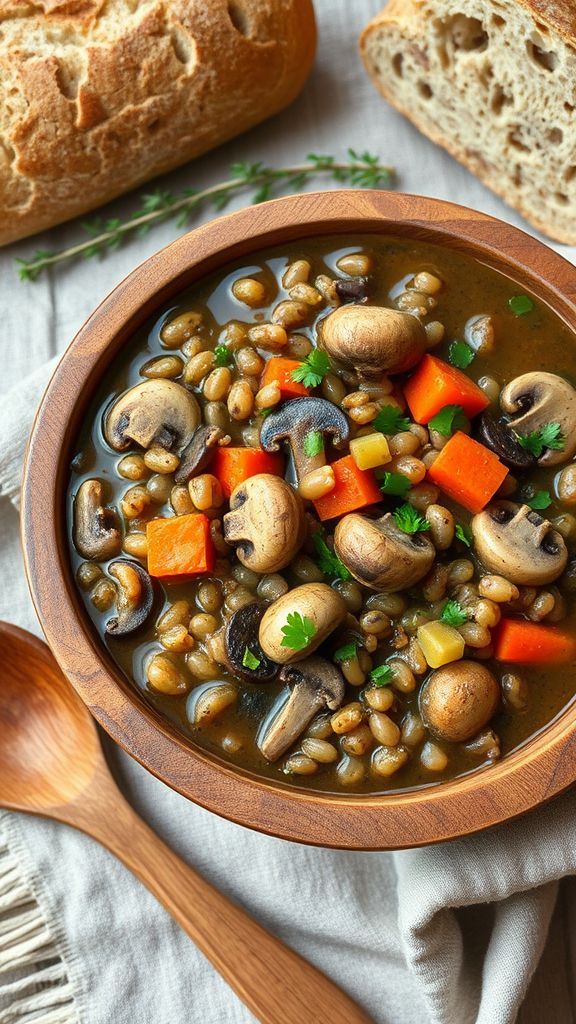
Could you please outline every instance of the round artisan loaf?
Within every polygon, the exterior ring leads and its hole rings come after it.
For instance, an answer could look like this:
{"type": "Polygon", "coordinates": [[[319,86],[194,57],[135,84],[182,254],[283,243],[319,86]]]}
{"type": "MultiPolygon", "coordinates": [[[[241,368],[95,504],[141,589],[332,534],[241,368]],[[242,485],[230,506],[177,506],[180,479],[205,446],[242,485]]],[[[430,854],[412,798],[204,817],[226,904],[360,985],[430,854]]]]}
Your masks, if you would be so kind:
{"type": "Polygon", "coordinates": [[[288,105],[303,85],[314,57],[316,37],[312,0],[29,0],[0,0],[0,78],[4,84],[0,101],[0,245],[47,228],[93,208],[243,132],[288,105]]]}

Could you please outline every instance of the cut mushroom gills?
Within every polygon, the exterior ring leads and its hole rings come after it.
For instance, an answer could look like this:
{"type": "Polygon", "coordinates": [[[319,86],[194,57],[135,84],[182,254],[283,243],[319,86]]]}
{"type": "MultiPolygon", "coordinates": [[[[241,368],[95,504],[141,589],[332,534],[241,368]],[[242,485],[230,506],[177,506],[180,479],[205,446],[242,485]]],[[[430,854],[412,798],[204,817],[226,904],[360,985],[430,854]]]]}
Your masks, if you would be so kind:
{"type": "Polygon", "coordinates": [[[224,268],[177,297],[128,342],[100,388],[77,442],[69,489],[71,557],[86,607],[110,652],[135,688],[190,741],[238,766],[290,785],[335,792],[384,792],[427,785],[484,769],[522,744],[559,714],[576,694],[576,343],[568,328],[535,295],[518,298],[516,285],[491,269],[449,249],[375,235],[294,241],[224,268]],[[237,280],[251,281],[249,304],[237,280]]]}

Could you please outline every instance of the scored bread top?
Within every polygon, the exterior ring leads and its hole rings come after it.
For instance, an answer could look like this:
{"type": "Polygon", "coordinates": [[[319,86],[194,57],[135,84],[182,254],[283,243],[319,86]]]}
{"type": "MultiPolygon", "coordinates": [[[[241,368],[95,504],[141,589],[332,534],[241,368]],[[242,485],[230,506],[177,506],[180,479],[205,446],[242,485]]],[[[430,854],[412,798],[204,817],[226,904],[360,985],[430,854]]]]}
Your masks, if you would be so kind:
{"type": "Polygon", "coordinates": [[[311,0],[38,0],[0,0],[0,245],[80,214],[143,182],[198,155],[255,124],[286,106],[298,93],[310,69],[315,49],[315,26],[311,0]]]}

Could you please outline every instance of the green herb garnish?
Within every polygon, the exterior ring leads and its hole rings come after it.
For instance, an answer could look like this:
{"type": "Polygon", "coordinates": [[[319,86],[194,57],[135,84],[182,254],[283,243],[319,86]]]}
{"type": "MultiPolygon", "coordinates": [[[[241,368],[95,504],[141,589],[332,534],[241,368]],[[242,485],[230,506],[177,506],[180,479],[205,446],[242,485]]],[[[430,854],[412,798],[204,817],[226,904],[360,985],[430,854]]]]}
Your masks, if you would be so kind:
{"type": "Polygon", "coordinates": [[[537,458],[541,456],[544,449],[563,450],[565,446],[565,438],[562,432],[560,423],[554,421],[545,424],[539,431],[535,431],[524,434],[516,432],[516,436],[521,446],[537,458]]]}
{"type": "Polygon", "coordinates": [[[428,426],[446,437],[450,437],[455,431],[466,425],[467,420],[461,405],[446,405],[429,421],[428,426]]]}
{"type": "Polygon", "coordinates": [[[359,642],[355,640],[351,641],[334,652],[334,660],[339,663],[353,659],[356,655],[359,646],[359,642]]]}
{"type": "Polygon", "coordinates": [[[281,630],[283,637],[281,642],[281,646],[297,651],[304,649],[309,643],[317,632],[316,627],[311,619],[296,612],[288,613],[286,623],[281,630]]]}
{"type": "Polygon", "coordinates": [[[392,513],[399,528],[404,532],[408,534],[415,534],[419,532],[424,532],[430,529],[430,523],[418,513],[414,507],[408,504],[404,504],[396,509],[392,513]]]}
{"type": "Polygon", "coordinates": [[[313,349],[302,363],[292,371],[290,375],[293,380],[302,384],[307,388],[316,388],[321,384],[324,377],[330,370],[330,361],[326,352],[318,349],[313,349]]]}
{"type": "Polygon", "coordinates": [[[223,344],[216,345],[214,352],[214,362],[216,367],[230,367],[233,363],[233,358],[231,353],[227,346],[223,344]]]}
{"type": "Polygon", "coordinates": [[[261,660],[257,657],[250,651],[248,647],[245,647],[242,662],[243,667],[247,668],[251,670],[255,670],[261,665],[261,660]]]}
{"type": "Polygon", "coordinates": [[[200,190],[186,189],[179,193],[173,193],[165,189],[157,189],[140,196],[140,208],[135,209],[125,218],[95,219],[80,226],[89,238],[69,247],[53,251],[37,250],[32,257],[16,259],[21,280],[35,281],[48,267],[73,259],[100,257],[116,249],[131,235],[142,236],[152,227],[175,217],[177,227],[183,228],[201,205],[209,203],[218,210],[222,210],[239,191],[253,189],[252,202],[258,203],[268,199],[281,188],[287,188],[291,192],[301,191],[316,175],[325,175],[339,183],[359,188],[390,188],[394,185],[395,173],[393,168],[381,165],[378,157],[367,152],[360,153],[348,148],[349,161],[336,161],[335,157],[310,153],[302,164],[280,168],[268,167],[261,163],[239,162],[231,166],[229,179],[200,190]]]}
{"type": "Polygon", "coordinates": [[[475,357],[475,352],[464,341],[455,341],[450,344],[449,349],[448,358],[451,365],[461,369],[466,369],[473,361],[475,357]]]}
{"type": "Polygon", "coordinates": [[[267,407],[269,408],[264,408],[259,410],[257,414],[259,416],[263,418],[265,418],[272,413],[273,409],[273,407],[267,407]]]}
{"type": "Polygon", "coordinates": [[[371,685],[375,687],[382,687],[391,684],[393,677],[392,671],[389,665],[380,665],[373,669],[369,674],[369,680],[371,685]]]}
{"type": "Polygon", "coordinates": [[[400,410],[394,406],[390,405],[385,405],[380,410],[372,423],[374,429],[388,435],[392,435],[401,431],[407,431],[410,426],[410,420],[402,414],[400,410]]]}
{"type": "Polygon", "coordinates": [[[322,452],[324,445],[324,437],[322,431],[310,431],[304,436],[303,449],[305,455],[312,458],[318,455],[322,452]]]}
{"type": "Polygon", "coordinates": [[[455,529],[455,534],[456,538],[466,545],[467,547],[471,547],[473,537],[472,532],[470,528],[461,524],[456,524],[455,529]]]}
{"type": "Polygon", "coordinates": [[[538,491],[531,497],[524,499],[525,504],[534,510],[546,510],[552,503],[552,498],[549,492],[545,490],[538,491]]]}
{"type": "Polygon", "coordinates": [[[322,530],[319,530],[312,535],[312,542],[316,555],[316,559],[319,567],[327,576],[344,580],[351,580],[352,576],[349,571],[327,544],[322,534],[322,530]]]}
{"type": "Polygon", "coordinates": [[[387,472],[385,471],[379,485],[382,492],[389,495],[405,498],[408,492],[411,488],[410,480],[402,474],[394,472],[387,472]]]}
{"type": "Polygon", "coordinates": [[[533,311],[535,307],[535,303],[528,295],[520,294],[510,298],[508,302],[509,307],[515,316],[520,316],[525,315],[533,311]]]}
{"type": "Polygon", "coordinates": [[[455,627],[461,626],[468,621],[468,614],[459,602],[455,600],[448,600],[444,606],[441,616],[440,621],[450,626],[455,627]]]}

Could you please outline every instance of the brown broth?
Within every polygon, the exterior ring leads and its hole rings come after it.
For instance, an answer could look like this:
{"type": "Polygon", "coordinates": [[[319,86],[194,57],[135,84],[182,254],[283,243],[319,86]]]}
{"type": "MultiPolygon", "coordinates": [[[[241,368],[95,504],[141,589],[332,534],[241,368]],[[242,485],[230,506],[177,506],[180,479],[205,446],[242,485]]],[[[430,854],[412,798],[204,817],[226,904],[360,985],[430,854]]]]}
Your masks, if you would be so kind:
{"type": "MultiPolygon", "coordinates": [[[[556,372],[576,384],[576,346],[569,328],[539,300],[530,314],[515,317],[507,305],[510,297],[525,289],[480,263],[451,250],[373,235],[304,240],[261,252],[247,262],[237,262],[195,284],[145,328],[136,333],[117,364],[102,383],[86,417],[85,426],[78,440],[69,489],[70,516],[73,496],[82,480],[96,475],[109,485],[108,502],[114,506],[132,483],[118,476],[116,467],[122,455],[111,451],[102,439],[101,423],[104,410],[124,389],[142,381],[138,369],[153,356],[167,353],[159,339],[159,331],[168,314],[192,308],[203,312],[213,347],[224,324],[233,319],[253,322],[268,319],[272,308],[286,295],[278,284],[286,264],[301,257],[312,262],[311,281],[319,272],[334,276],[337,258],[360,249],[373,254],[375,265],[370,301],[389,306],[401,284],[423,269],[437,274],[446,282],[433,312],[426,320],[440,320],[446,327],[445,341],[433,353],[447,359],[449,341],[462,338],[467,319],[482,314],[492,316],[496,330],[495,353],[477,357],[466,372],[475,380],[489,374],[502,386],[527,369],[556,372]],[[271,304],[254,312],[233,299],[229,285],[240,276],[255,276],[266,283],[271,304]]],[[[153,622],[140,634],[123,640],[106,638],[103,629],[114,610],[98,613],[86,593],[84,597],[87,613],[115,661],[138,689],[143,700],[154,706],[190,741],[243,768],[287,784],[346,793],[335,777],[335,765],[324,765],[311,777],[281,774],[282,762],[268,765],[255,744],[258,726],[271,712],[283,689],[278,682],[258,685],[241,681],[239,701],[203,730],[191,725],[186,708],[208,684],[191,680],[192,688],[186,696],[165,696],[153,692],[145,681],[144,663],[152,650],[159,650],[154,626],[159,614],[177,598],[186,597],[193,605],[198,582],[158,585],[159,596],[153,622]],[[226,754],[221,745],[224,737],[232,733],[240,739],[243,748],[236,754],[226,754]]],[[[524,713],[500,712],[492,723],[506,755],[546,726],[573,699],[576,688],[574,664],[555,667],[518,667],[529,688],[529,707],[524,713]]],[[[427,785],[490,765],[468,755],[460,745],[441,744],[450,757],[445,772],[433,773],[424,769],[415,755],[402,770],[387,779],[367,773],[364,781],[352,788],[358,792],[384,792],[427,785]]],[[[554,494],[554,469],[531,474],[531,483],[554,494]]],[[[412,695],[397,694],[398,722],[407,710],[417,708],[418,688],[412,695]]],[[[562,627],[573,632],[576,622],[576,609],[572,600],[568,616],[562,627]]],[[[457,511],[458,522],[467,523],[471,515],[440,497],[439,501],[457,511]]],[[[549,518],[569,511],[556,500],[544,514],[549,518]]],[[[169,507],[153,505],[147,517],[170,514],[169,507]]],[[[71,543],[70,553],[74,572],[82,561],[71,543]]],[[[358,699],[358,690],[348,686],[345,701],[358,699]]],[[[296,332],[314,338],[314,323],[296,332]]],[[[410,592],[416,606],[424,605],[417,588],[410,592]]],[[[241,425],[232,424],[233,443],[239,439],[241,425]]],[[[467,557],[462,548],[451,557],[467,557]]],[[[230,678],[223,669],[217,678],[224,680],[230,678]]],[[[289,571],[281,573],[292,583],[289,571]]]]}

